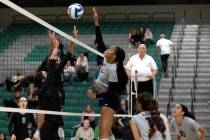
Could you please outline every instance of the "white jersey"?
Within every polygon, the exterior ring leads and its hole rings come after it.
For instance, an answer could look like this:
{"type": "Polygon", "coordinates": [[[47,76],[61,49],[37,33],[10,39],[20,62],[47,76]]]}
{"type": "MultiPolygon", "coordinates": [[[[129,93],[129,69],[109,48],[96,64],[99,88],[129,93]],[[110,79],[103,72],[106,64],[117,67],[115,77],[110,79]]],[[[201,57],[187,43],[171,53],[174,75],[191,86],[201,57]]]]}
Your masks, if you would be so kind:
{"type": "Polygon", "coordinates": [[[163,38],[159,40],[158,39],[156,46],[160,46],[161,55],[168,54],[170,54],[170,46],[174,44],[169,40],[164,38],[163,38]]]}

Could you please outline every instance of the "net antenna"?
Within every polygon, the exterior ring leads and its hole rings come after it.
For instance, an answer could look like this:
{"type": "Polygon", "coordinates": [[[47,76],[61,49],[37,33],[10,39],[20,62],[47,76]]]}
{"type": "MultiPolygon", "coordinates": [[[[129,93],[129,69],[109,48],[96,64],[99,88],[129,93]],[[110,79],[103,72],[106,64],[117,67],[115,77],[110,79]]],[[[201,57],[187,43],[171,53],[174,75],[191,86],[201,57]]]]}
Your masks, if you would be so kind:
{"type": "Polygon", "coordinates": [[[92,48],[84,43],[76,39],[69,35],[57,28],[48,23],[36,16],[24,9],[12,2],[8,0],[0,0],[0,2],[4,4],[25,16],[40,24],[53,31],[67,39],[74,42],[75,43],[88,50],[102,57],[104,57],[104,55],[96,50],[92,48]]]}

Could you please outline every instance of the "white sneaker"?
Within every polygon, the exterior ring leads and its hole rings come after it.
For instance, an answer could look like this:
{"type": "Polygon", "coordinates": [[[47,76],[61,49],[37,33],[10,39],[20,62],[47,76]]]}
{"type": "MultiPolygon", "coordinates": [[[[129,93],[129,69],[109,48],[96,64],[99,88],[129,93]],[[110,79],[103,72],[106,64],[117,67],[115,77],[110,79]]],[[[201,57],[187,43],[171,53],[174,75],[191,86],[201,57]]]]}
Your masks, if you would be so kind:
{"type": "Polygon", "coordinates": [[[36,140],[40,140],[40,131],[38,130],[36,130],[33,136],[34,139],[36,140]]]}
{"type": "Polygon", "coordinates": [[[65,136],[65,134],[63,128],[60,127],[58,130],[58,134],[59,138],[64,138],[65,136]]]}

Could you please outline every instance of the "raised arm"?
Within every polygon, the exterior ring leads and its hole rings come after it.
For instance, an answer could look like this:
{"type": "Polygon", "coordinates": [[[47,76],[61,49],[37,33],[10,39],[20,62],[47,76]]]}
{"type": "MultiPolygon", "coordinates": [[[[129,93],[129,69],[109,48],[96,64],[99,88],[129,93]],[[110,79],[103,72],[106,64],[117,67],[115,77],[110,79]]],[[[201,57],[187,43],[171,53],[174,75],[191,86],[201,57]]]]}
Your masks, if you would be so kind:
{"type": "Polygon", "coordinates": [[[95,28],[95,32],[96,38],[95,42],[97,45],[97,50],[102,53],[108,48],[106,47],[104,42],[103,39],[102,34],[100,30],[99,19],[98,14],[95,7],[92,8],[93,13],[93,17],[95,28]]]}
{"type": "MultiPolygon", "coordinates": [[[[63,70],[65,66],[68,61],[69,60],[73,57],[72,56],[74,46],[74,42],[72,41],[71,41],[69,46],[67,50],[67,54],[61,62],[60,65],[59,69],[62,71],[63,70]]],[[[74,24],[72,33],[74,38],[77,39],[78,33],[78,31],[75,25],[74,24]]]]}
{"type": "Polygon", "coordinates": [[[57,48],[58,50],[59,45],[58,41],[55,35],[55,32],[53,32],[49,30],[48,35],[50,41],[51,47],[49,55],[49,59],[55,59],[55,61],[58,57],[57,52],[57,48]]]}
{"type": "MultiPolygon", "coordinates": [[[[71,41],[69,46],[67,52],[72,54],[73,53],[74,43],[75,42],[71,41]]],[[[74,24],[73,29],[73,33],[72,31],[73,34],[73,36],[76,40],[78,36],[78,30],[74,24]]]]}

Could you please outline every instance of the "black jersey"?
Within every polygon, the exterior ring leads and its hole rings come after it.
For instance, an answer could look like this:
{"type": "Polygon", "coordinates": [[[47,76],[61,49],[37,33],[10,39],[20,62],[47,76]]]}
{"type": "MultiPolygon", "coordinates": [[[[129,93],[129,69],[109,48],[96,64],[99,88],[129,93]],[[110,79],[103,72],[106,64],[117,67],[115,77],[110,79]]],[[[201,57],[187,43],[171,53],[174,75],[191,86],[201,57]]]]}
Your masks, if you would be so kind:
{"type": "Polygon", "coordinates": [[[9,130],[11,137],[14,134],[15,135],[17,140],[25,140],[23,139],[28,138],[30,137],[28,131],[28,124],[31,122],[34,127],[36,127],[36,125],[33,114],[27,114],[29,113],[23,114],[17,113],[13,113],[11,117],[11,119],[9,125],[9,130]]]}

